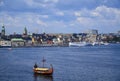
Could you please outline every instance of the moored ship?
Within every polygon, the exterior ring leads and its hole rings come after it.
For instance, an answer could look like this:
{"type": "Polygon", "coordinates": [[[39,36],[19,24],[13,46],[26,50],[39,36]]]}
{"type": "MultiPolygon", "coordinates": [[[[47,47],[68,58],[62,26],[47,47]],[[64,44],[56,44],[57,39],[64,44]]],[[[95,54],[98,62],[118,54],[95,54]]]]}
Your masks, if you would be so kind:
{"type": "Polygon", "coordinates": [[[92,46],[92,44],[88,42],[69,42],[69,46],[77,47],[86,46],[92,46]]]}

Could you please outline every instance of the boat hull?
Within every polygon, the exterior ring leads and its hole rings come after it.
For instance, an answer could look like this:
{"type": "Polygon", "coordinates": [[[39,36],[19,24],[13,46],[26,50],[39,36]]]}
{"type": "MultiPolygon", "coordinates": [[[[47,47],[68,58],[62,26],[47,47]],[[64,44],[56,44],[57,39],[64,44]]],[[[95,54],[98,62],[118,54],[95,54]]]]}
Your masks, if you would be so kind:
{"type": "Polygon", "coordinates": [[[51,68],[48,70],[39,70],[35,68],[33,70],[35,74],[48,75],[52,75],[53,73],[53,68],[51,68]]]}
{"type": "Polygon", "coordinates": [[[69,42],[69,46],[75,47],[88,46],[92,46],[92,44],[88,42],[69,42]]]}

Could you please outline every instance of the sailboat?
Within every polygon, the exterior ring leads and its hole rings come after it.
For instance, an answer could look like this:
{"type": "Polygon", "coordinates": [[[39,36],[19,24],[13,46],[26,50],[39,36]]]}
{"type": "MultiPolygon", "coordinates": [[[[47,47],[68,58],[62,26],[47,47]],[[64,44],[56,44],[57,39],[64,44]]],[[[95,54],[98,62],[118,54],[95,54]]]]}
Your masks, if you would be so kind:
{"type": "Polygon", "coordinates": [[[53,73],[53,69],[54,71],[52,64],[50,64],[50,68],[46,67],[44,67],[44,63],[47,61],[44,59],[44,56],[42,61],[43,65],[42,67],[38,67],[36,63],[35,64],[33,68],[33,70],[35,74],[48,75],[52,75],[53,73]]]}

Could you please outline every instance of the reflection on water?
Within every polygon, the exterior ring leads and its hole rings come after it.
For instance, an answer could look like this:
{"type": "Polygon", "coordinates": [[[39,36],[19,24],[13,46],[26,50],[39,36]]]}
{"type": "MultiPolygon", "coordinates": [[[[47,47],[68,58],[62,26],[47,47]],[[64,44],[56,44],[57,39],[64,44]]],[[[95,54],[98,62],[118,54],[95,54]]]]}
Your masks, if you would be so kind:
{"type": "Polygon", "coordinates": [[[34,81],[53,81],[53,76],[46,75],[34,74],[34,81]]]}

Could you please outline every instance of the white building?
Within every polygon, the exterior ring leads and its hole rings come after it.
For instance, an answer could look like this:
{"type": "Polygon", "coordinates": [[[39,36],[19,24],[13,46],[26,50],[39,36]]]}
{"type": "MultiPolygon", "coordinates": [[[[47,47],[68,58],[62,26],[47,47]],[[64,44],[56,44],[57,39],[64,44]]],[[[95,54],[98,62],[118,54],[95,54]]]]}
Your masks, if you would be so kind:
{"type": "Polygon", "coordinates": [[[98,30],[92,29],[93,30],[88,30],[84,33],[90,34],[91,36],[91,34],[98,35],[98,30]]]}
{"type": "Polygon", "coordinates": [[[11,41],[5,40],[0,40],[0,46],[6,47],[10,47],[11,45],[11,41]]]}

